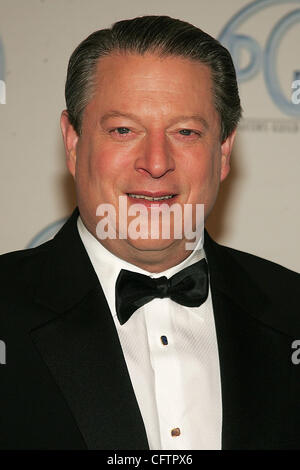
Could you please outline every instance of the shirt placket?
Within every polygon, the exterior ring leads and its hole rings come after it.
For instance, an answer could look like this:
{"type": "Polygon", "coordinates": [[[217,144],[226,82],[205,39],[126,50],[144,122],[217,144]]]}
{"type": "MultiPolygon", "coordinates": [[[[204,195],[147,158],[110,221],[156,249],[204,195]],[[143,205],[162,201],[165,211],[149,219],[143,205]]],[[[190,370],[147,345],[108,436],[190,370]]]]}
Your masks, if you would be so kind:
{"type": "Polygon", "coordinates": [[[149,346],[150,358],[154,373],[155,386],[154,387],[159,421],[161,449],[179,449],[183,448],[185,439],[184,434],[184,427],[182,407],[184,403],[182,377],[178,355],[176,348],[176,343],[175,330],[173,324],[174,319],[171,315],[171,311],[173,302],[169,299],[155,299],[145,307],[145,315],[149,346]]]}

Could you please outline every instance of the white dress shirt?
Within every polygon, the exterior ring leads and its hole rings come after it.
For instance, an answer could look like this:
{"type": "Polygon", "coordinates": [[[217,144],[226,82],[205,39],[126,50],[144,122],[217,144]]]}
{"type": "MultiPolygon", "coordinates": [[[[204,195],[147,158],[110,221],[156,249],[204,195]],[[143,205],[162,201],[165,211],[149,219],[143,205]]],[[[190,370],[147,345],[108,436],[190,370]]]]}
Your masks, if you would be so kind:
{"type": "Polygon", "coordinates": [[[86,228],[79,216],[77,224],[80,236],[102,287],[112,314],[136,397],[144,423],[150,450],[184,450],[221,449],[222,408],[220,372],[216,333],[210,289],[207,300],[199,307],[186,307],[178,304],[168,298],[155,299],[136,310],[125,324],[121,325],[117,317],[115,307],[115,284],[121,268],[155,277],[165,276],[168,278],[188,266],[205,257],[204,249],[198,247],[181,263],[163,272],[152,274],[119,258],[106,249],[86,228]]]}

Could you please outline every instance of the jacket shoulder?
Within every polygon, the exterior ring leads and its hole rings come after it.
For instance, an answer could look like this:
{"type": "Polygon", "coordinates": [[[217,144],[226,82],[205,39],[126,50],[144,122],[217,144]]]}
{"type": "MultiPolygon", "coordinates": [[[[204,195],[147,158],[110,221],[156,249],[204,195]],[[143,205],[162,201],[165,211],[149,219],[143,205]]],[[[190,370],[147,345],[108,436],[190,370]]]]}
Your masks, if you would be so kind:
{"type": "Polygon", "coordinates": [[[273,314],[275,317],[275,311],[280,312],[284,322],[290,318],[292,323],[300,327],[299,297],[300,295],[300,274],[272,261],[260,257],[255,255],[232,248],[219,245],[219,249],[223,251],[231,261],[233,265],[239,266],[239,274],[245,273],[245,279],[251,280],[268,299],[273,306],[273,314]]]}
{"type": "Polygon", "coordinates": [[[255,318],[259,318],[262,322],[274,328],[291,336],[300,332],[300,313],[299,309],[300,285],[300,274],[274,262],[249,253],[215,243],[210,239],[209,245],[218,260],[218,264],[214,268],[220,270],[221,281],[227,292],[234,292],[234,298],[238,300],[240,306],[249,311],[255,318]]]}
{"type": "Polygon", "coordinates": [[[44,260],[53,244],[53,239],[39,246],[34,248],[20,250],[2,254],[0,257],[0,288],[4,296],[7,291],[19,289],[23,290],[33,285],[38,281],[40,273],[44,260]]]}
{"type": "Polygon", "coordinates": [[[300,283],[300,274],[281,265],[272,261],[263,258],[253,254],[235,249],[230,247],[219,245],[220,248],[226,250],[228,254],[234,258],[252,277],[258,280],[262,280],[268,284],[272,284],[276,280],[284,280],[287,282],[292,282],[300,283]]]}

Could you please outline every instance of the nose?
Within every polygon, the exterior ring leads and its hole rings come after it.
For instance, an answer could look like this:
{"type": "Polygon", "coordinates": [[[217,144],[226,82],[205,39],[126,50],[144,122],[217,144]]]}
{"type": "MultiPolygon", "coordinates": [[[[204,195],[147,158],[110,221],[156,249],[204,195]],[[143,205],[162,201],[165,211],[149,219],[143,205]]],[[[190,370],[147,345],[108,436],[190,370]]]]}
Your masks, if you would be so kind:
{"type": "Polygon", "coordinates": [[[170,146],[164,133],[160,132],[157,132],[152,134],[147,135],[143,140],[142,148],[140,148],[139,156],[136,160],[135,165],[136,170],[142,173],[148,173],[153,178],[160,178],[169,172],[175,170],[175,165],[170,146]]]}

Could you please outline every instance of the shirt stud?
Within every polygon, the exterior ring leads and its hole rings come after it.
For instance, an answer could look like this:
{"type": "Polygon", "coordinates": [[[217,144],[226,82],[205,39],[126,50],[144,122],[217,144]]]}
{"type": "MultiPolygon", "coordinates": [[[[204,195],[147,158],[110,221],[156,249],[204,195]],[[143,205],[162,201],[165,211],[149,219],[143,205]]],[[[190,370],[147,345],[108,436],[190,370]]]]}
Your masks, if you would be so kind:
{"type": "Polygon", "coordinates": [[[162,344],[164,345],[168,345],[168,340],[166,336],[164,335],[160,337],[161,341],[162,344]]]}
{"type": "Polygon", "coordinates": [[[180,435],[181,433],[180,428],[173,428],[171,431],[171,435],[172,437],[176,437],[180,435]]]}

